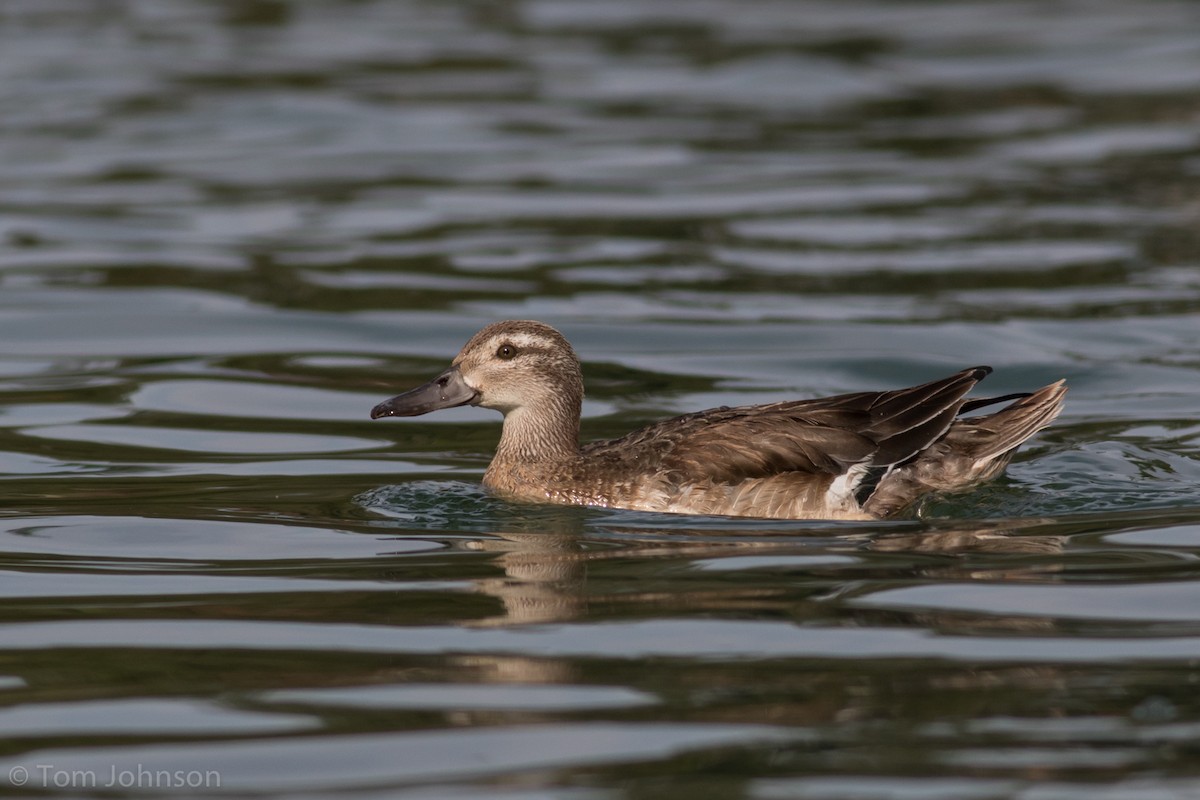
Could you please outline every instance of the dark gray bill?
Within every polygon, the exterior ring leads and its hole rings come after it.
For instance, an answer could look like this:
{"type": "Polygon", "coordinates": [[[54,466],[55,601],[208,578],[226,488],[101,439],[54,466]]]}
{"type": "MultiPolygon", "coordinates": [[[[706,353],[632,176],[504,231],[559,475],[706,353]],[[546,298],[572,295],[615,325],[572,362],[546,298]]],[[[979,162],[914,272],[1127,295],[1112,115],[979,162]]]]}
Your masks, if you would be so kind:
{"type": "Polygon", "coordinates": [[[421,386],[385,401],[374,407],[371,412],[372,419],[388,416],[415,416],[425,414],[435,410],[454,407],[474,403],[478,397],[477,392],[465,383],[457,366],[452,366],[436,378],[421,386]]]}

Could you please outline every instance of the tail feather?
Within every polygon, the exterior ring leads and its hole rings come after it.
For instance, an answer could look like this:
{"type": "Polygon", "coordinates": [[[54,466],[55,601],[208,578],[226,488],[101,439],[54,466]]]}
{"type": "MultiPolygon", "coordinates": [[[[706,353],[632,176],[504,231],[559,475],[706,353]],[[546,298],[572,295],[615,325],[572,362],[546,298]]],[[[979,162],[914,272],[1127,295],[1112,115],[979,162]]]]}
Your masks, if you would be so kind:
{"type": "MultiPolygon", "coordinates": [[[[1060,380],[1019,399],[1007,407],[986,416],[956,419],[944,436],[909,460],[885,473],[863,505],[864,510],[878,517],[891,516],[926,494],[960,491],[998,474],[1003,470],[1019,445],[1052,422],[1061,411],[1066,390],[1064,381],[1060,380]]],[[[974,408],[1010,398],[1006,397],[966,404],[974,408]]]]}
{"type": "Polygon", "coordinates": [[[968,452],[976,459],[989,459],[1008,452],[1051,423],[1061,411],[1063,398],[1066,392],[1065,382],[1061,380],[1037,391],[1001,410],[985,416],[957,421],[946,437],[952,446],[960,446],[964,452],[968,452]]]}
{"type": "Polygon", "coordinates": [[[1033,393],[1029,392],[1023,392],[1019,393],[1014,393],[997,397],[976,399],[965,402],[960,409],[960,413],[968,413],[991,405],[1029,397],[1033,393]]]}

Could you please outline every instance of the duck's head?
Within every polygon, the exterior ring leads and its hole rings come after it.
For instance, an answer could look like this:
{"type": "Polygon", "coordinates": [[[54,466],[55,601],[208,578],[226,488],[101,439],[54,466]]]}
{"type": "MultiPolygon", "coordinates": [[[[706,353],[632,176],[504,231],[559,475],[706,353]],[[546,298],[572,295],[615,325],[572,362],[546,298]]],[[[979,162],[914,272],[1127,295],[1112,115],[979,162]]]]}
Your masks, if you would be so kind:
{"type": "Polygon", "coordinates": [[[582,377],[578,358],[567,340],[551,326],[536,321],[510,320],[492,324],[475,334],[460,351],[448,369],[427,383],[377,405],[371,412],[372,419],[388,416],[418,416],[435,410],[470,404],[498,410],[507,416],[514,411],[531,409],[540,415],[574,415],[577,425],[583,393],[582,377]]]}

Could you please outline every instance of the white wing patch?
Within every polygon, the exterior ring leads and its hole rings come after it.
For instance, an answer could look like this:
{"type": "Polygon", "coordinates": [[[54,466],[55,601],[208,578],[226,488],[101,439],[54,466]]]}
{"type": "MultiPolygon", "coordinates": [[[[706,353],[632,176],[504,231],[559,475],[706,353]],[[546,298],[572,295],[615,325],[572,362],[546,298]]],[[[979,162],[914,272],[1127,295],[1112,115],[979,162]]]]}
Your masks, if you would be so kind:
{"type": "Polygon", "coordinates": [[[855,494],[869,468],[868,463],[860,463],[852,466],[844,473],[835,478],[826,493],[826,504],[829,509],[852,508],[857,508],[858,505],[855,494]]]}

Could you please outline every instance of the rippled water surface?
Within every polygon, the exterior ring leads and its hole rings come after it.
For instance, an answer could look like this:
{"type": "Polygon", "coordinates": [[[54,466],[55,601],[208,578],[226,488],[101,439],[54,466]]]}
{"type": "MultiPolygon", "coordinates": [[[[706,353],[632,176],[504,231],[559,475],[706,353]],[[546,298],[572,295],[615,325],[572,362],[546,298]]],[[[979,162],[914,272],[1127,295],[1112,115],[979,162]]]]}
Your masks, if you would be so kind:
{"type": "Polygon", "coordinates": [[[0,16],[0,792],[12,795],[508,798],[1023,798],[1193,798],[1200,795],[1200,9],[1192,2],[809,2],[782,0],[533,0],[509,3],[388,0],[5,0],[0,16]],[[1071,389],[1063,418],[1024,449],[1003,480],[890,523],[758,522],[518,505],[491,498],[478,485],[500,428],[494,413],[465,408],[415,420],[369,421],[372,405],[437,373],[476,328],[504,317],[540,318],[563,329],[586,362],[585,437],[604,437],[689,409],[920,383],[972,364],[993,364],[989,392],[1019,392],[1065,376],[1071,389]]]}

